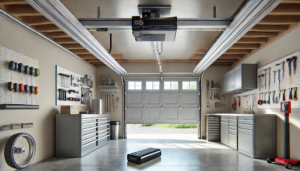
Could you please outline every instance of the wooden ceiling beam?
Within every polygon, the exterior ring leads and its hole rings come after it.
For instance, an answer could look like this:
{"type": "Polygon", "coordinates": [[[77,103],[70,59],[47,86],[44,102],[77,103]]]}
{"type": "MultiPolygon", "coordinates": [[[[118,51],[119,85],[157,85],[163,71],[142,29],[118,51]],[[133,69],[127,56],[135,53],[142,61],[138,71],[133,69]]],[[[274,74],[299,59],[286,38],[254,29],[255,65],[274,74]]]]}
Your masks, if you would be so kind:
{"type": "Polygon", "coordinates": [[[300,4],[279,4],[275,9],[268,14],[269,15],[300,15],[300,4]]]}
{"type": "Polygon", "coordinates": [[[48,20],[48,19],[43,16],[21,16],[19,17],[21,21],[22,21],[28,25],[32,26],[37,25],[49,25],[53,23],[48,20]]]}
{"type": "Polygon", "coordinates": [[[62,47],[64,43],[65,44],[73,43],[77,44],[77,42],[76,42],[71,38],[53,38],[53,42],[54,41],[62,45],[62,47]]]}
{"type": "Polygon", "coordinates": [[[41,16],[43,15],[38,12],[28,4],[24,4],[22,5],[7,5],[3,6],[5,11],[6,11],[12,15],[19,17],[20,16],[41,16]]]}
{"type": "Polygon", "coordinates": [[[269,39],[265,38],[242,38],[236,43],[267,43],[267,40],[269,39]]]}
{"type": "Polygon", "coordinates": [[[224,63],[235,62],[238,60],[236,59],[218,59],[214,62],[219,63],[224,63]]]}
{"type": "Polygon", "coordinates": [[[294,24],[299,22],[299,20],[300,16],[266,16],[265,18],[261,20],[258,24],[269,25],[275,25],[273,24],[279,25],[294,24]]]}
{"type": "Polygon", "coordinates": [[[0,5],[19,5],[28,4],[25,0],[0,0],[0,5]]]}
{"type": "Polygon", "coordinates": [[[76,54],[90,54],[90,52],[85,49],[70,49],[70,51],[76,54]]]}
{"type": "Polygon", "coordinates": [[[86,49],[79,44],[73,43],[72,43],[70,44],[60,44],[67,49],[86,49]]]}
{"type": "Polygon", "coordinates": [[[300,4],[300,0],[284,0],[280,3],[283,4],[300,4]]]}
{"type": "Polygon", "coordinates": [[[57,31],[59,32],[47,32],[43,33],[44,35],[50,38],[68,38],[69,36],[63,32],[61,31],[57,31]]]}
{"type": "Polygon", "coordinates": [[[218,59],[240,59],[245,55],[241,54],[225,54],[221,55],[218,59]]]}
{"type": "Polygon", "coordinates": [[[211,65],[212,66],[231,66],[232,63],[218,63],[216,62],[211,65]]]}
{"type": "Polygon", "coordinates": [[[260,44],[246,44],[242,43],[244,44],[237,43],[235,44],[231,47],[229,48],[232,49],[255,49],[259,48],[260,44]]]}
{"type": "Polygon", "coordinates": [[[35,29],[38,30],[38,31],[43,33],[44,32],[56,32],[61,31],[56,25],[52,24],[48,25],[41,25],[31,26],[35,29]]]}
{"type": "Polygon", "coordinates": [[[251,50],[247,49],[229,49],[223,54],[247,54],[251,53],[251,50]]]}
{"type": "Polygon", "coordinates": [[[90,54],[78,54],[79,57],[83,59],[97,59],[94,55],[90,54]]]}
{"type": "Polygon", "coordinates": [[[262,32],[250,31],[246,33],[243,37],[243,38],[256,37],[274,37],[278,35],[278,33],[276,32],[262,32]]]}
{"type": "Polygon", "coordinates": [[[289,27],[289,25],[257,25],[253,27],[250,31],[255,31],[270,32],[279,32],[285,30],[287,30],[289,27]]]}

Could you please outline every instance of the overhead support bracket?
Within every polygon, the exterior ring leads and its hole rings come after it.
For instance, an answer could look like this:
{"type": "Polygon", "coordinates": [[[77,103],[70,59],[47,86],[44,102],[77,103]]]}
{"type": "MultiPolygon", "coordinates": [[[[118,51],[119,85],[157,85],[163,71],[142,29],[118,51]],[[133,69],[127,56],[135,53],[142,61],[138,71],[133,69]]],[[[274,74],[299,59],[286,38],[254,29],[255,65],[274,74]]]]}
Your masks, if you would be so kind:
{"type": "Polygon", "coordinates": [[[63,31],[87,50],[106,65],[120,75],[126,74],[127,72],[106,50],[76,18],[59,0],[26,0],[30,5],[49,20],[63,31]]]}
{"type": "MultiPolygon", "coordinates": [[[[232,21],[232,19],[228,18],[212,18],[210,19],[177,19],[177,30],[204,31],[223,31],[229,26],[232,21]]],[[[78,19],[81,24],[89,30],[101,30],[105,29],[110,30],[132,30],[132,18],[118,18],[114,19],[108,18],[81,18],[83,19],[78,19]]]]}
{"type": "Polygon", "coordinates": [[[163,71],[162,73],[161,60],[161,53],[159,53],[158,48],[158,44],[160,44],[161,43],[162,45],[162,42],[158,43],[159,42],[153,42],[155,54],[157,58],[159,67],[159,71],[162,76],[163,71]]]}
{"type": "Polygon", "coordinates": [[[234,18],[234,19],[230,25],[214,43],[203,57],[199,64],[195,67],[193,72],[194,74],[198,73],[199,74],[209,67],[216,60],[235,43],[245,34],[261,20],[268,14],[277,6],[283,1],[281,0],[249,0],[234,18]]]}

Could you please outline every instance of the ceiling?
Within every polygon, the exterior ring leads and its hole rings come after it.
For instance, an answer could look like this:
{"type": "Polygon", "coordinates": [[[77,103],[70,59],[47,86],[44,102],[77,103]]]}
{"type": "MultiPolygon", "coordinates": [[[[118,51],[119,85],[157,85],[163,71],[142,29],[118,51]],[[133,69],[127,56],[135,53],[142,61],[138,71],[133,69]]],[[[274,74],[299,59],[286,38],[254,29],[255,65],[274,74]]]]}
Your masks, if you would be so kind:
{"type": "MultiPolygon", "coordinates": [[[[176,16],[179,18],[212,18],[213,12],[213,5],[217,8],[216,12],[218,18],[229,18],[237,9],[243,0],[228,0],[224,1],[216,0],[142,0],[129,0],[125,1],[117,0],[90,0],[86,1],[80,0],[60,0],[77,18],[96,18],[97,14],[97,7],[100,6],[100,18],[130,18],[134,15],[138,15],[137,5],[171,5],[171,16],[176,16]]],[[[212,65],[232,65],[248,57],[289,32],[299,26],[300,4],[300,0],[284,0],[281,4],[246,34],[212,65]]],[[[44,17],[23,0],[0,0],[0,7],[9,13],[56,42],[88,62],[96,66],[104,64],[44,17]]],[[[176,42],[164,42],[162,63],[193,63],[197,64],[216,38],[222,32],[216,31],[177,31],[176,42]]],[[[120,64],[127,63],[157,63],[157,62],[151,42],[136,42],[130,31],[93,32],[91,33],[102,45],[105,49],[109,50],[109,34],[112,33],[113,37],[112,55],[120,64]]]]}

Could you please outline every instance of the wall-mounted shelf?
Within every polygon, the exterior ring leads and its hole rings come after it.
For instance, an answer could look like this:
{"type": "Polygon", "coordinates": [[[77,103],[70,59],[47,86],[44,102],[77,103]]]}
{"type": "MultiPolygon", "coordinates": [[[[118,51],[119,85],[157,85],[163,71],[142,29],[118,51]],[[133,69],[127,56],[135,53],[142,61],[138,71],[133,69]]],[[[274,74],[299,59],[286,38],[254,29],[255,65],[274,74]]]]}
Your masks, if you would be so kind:
{"type": "Polygon", "coordinates": [[[14,124],[4,125],[0,125],[0,131],[14,130],[17,129],[29,128],[33,127],[33,123],[16,123],[14,124]]]}
{"type": "Polygon", "coordinates": [[[118,92],[119,90],[117,86],[115,85],[103,85],[99,86],[101,92],[109,92],[113,93],[114,92],[118,92]]]}
{"type": "Polygon", "coordinates": [[[18,104],[0,104],[0,109],[39,109],[39,105],[34,105],[18,104]]]}

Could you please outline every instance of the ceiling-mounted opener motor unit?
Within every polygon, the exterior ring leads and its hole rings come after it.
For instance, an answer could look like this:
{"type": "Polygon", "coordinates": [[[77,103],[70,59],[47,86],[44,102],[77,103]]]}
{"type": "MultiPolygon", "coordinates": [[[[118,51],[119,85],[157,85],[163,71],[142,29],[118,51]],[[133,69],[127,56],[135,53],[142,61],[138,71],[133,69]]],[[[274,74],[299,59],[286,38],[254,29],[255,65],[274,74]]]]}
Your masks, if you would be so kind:
{"type": "Polygon", "coordinates": [[[176,34],[177,28],[177,17],[160,18],[160,16],[169,16],[170,14],[171,7],[170,5],[164,6],[144,6],[139,5],[138,7],[140,16],[133,16],[132,19],[132,29],[133,33],[132,33],[136,40],[137,41],[175,41],[176,34]]]}

